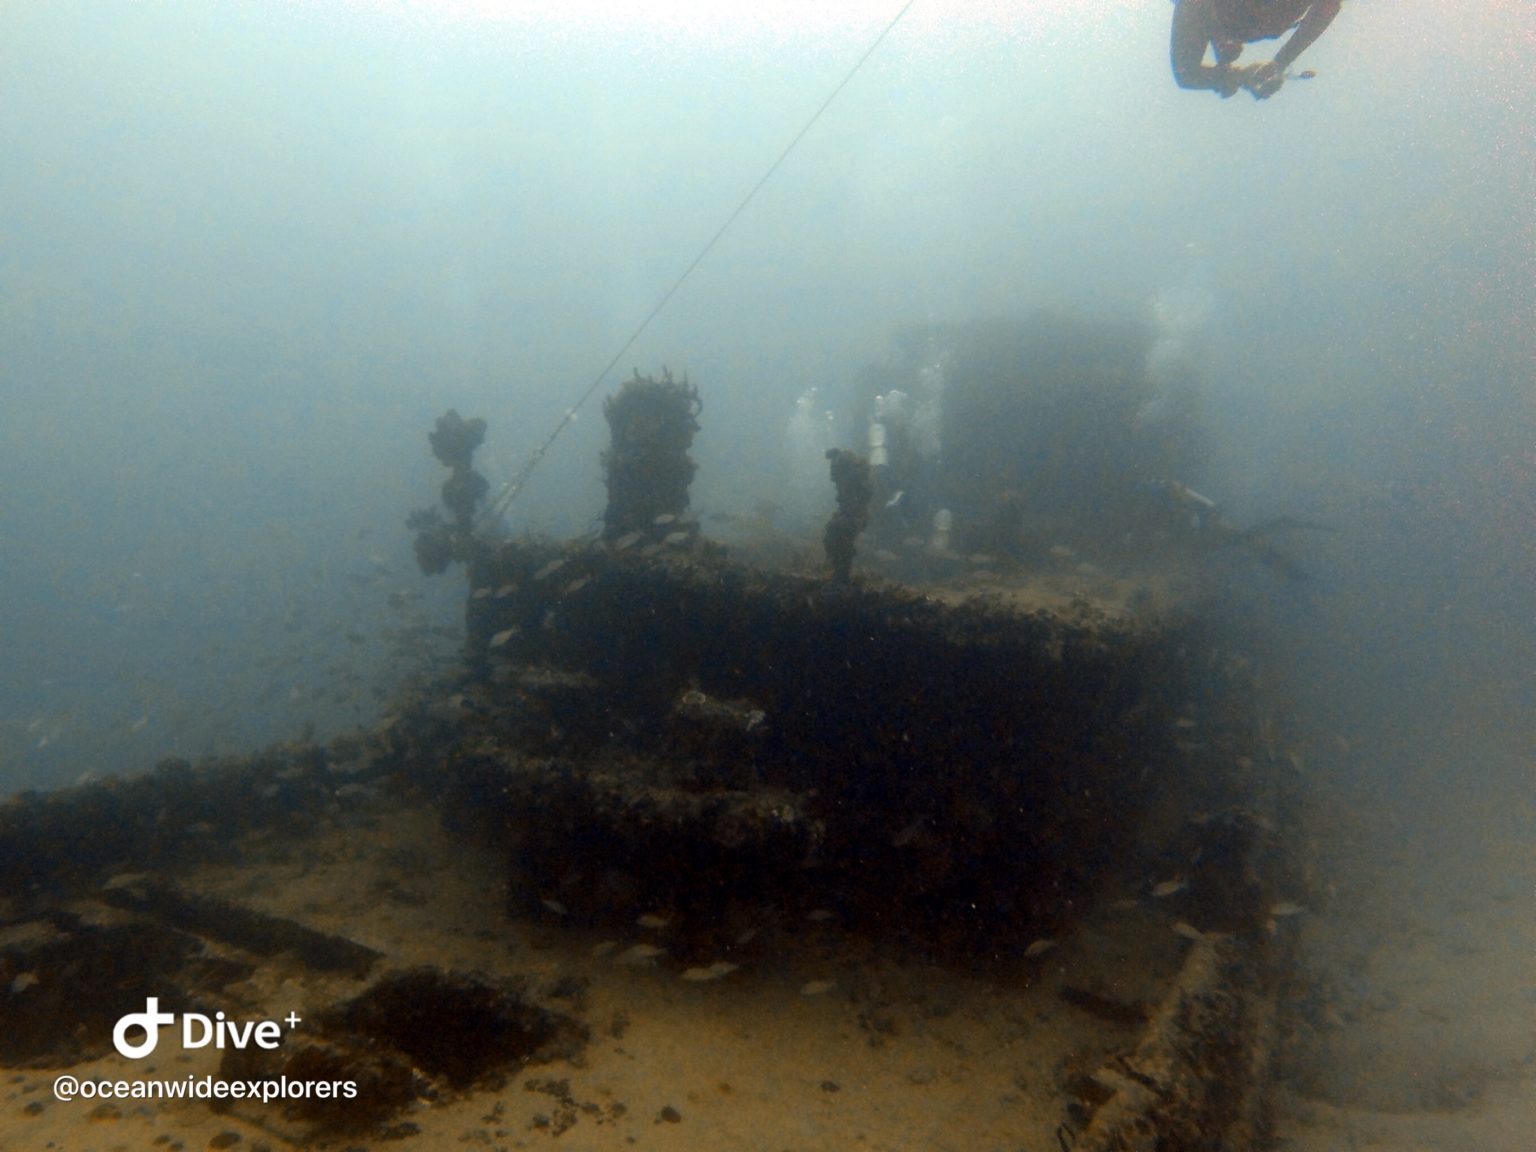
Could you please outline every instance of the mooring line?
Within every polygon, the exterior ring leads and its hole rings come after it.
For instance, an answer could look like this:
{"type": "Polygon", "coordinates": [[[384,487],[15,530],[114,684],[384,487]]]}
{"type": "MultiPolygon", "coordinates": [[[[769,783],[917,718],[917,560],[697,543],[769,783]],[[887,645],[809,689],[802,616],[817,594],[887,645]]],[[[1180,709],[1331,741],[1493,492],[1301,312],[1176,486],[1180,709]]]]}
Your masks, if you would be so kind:
{"type": "Polygon", "coordinates": [[[616,366],[745,210],[760,191],[917,1],[907,0],[900,9],[762,175],[578,398],[566,411],[528,461],[482,510],[481,527],[488,527],[498,522],[517,497],[549,449],[616,366]]]}

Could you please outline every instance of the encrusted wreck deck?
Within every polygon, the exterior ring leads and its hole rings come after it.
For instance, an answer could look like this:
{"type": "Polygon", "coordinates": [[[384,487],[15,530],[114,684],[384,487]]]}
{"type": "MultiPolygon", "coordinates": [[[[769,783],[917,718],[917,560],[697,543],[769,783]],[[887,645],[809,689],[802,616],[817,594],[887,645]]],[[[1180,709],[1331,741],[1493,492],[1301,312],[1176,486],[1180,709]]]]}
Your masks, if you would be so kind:
{"type": "MultiPolygon", "coordinates": [[[[1204,692],[1177,649],[1190,643],[1189,624],[1078,596],[1055,604],[1031,583],[990,582],[939,594],[889,582],[845,584],[735,565],[704,543],[639,546],[513,542],[488,547],[472,561],[467,646],[476,674],[464,703],[479,719],[450,762],[467,809],[499,821],[515,854],[520,891],[590,919],[627,914],[637,901],[674,910],[683,922],[713,924],[737,901],[835,908],[849,923],[963,957],[1009,956],[1070,926],[1076,909],[1127,865],[1146,866],[1145,836],[1194,752],[1185,725],[1218,728],[1230,718],[1189,714],[1204,692]]],[[[1197,803],[1209,811],[1232,806],[1230,760],[1202,771],[1197,803]]],[[[1250,923],[1256,909],[1227,903],[1223,926],[1250,923]]]]}
{"type": "Polygon", "coordinates": [[[850,584],[736,564],[690,533],[609,543],[482,542],[470,560],[465,669],[362,738],[25,799],[0,808],[0,864],[11,894],[0,908],[0,977],[11,1000],[5,1064],[17,1069],[5,1104],[40,1142],[60,1135],[68,1106],[46,1100],[56,1070],[103,1078],[201,1075],[359,1081],[360,1102],[166,1103],[99,1113],[124,1139],[366,1145],[544,1147],[574,1129],[586,1148],[1240,1149],[1260,1146],[1274,1002],[1287,942],[1268,909],[1298,893],[1280,837],[1284,812],[1252,708],[1245,662],[1205,641],[1195,620],[1122,589],[988,575],[922,588],[869,578],[850,584]],[[112,1052],[111,1023],[153,994],[171,1011],[306,1020],[275,1053],[166,1052],[149,1067],[112,1052]]]}

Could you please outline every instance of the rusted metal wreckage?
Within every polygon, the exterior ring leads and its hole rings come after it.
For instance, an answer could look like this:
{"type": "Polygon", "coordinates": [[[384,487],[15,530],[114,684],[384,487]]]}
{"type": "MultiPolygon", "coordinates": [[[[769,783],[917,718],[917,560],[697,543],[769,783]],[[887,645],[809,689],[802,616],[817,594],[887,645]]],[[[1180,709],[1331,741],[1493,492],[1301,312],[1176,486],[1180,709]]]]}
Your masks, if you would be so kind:
{"type": "MultiPolygon", "coordinates": [[[[1271,910],[1298,891],[1286,782],[1267,755],[1250,669],[1178,596],[1150,595],[1146,581],[920,556],[918,576],[870,561],[845,583],[818,564],[745,562],[705,536],[676,491],[660,502],[629,489],[596,537],[570,541],[499,537],[473,528],[471,499],[415,519],[426,561],[462,561],[468,574],[463,669],[398,703],[385,725],[353,737],[10,800],[0,811],[0,984],[8,987],[0,1061],[13,1070],[10,1126],[34,1136],[67,1119],[45,1087],[60,1070],[104,1078],[206,1075],[305,1084],[355,1080],[358,1097],[156,1102],[105,1116],[123,1130],[197,1139],[435,1147],[449,1138],[528,1148],[579,1127],[587,1147],[817,1147],[1234,1150],[1264,1146],[1269,1069],[1290,945],[1271,910]],[[277,1048],[165,1049],[152,1070],[114,1052],[113,1023],[150,997],[172,1014],[302,1020],[277,1048]]],[[[443,434],[461,496],[471,483],[461,420],[443,434]]],[[[641,446],[625,441],[631,486],[648,473],[641,446]]]]}

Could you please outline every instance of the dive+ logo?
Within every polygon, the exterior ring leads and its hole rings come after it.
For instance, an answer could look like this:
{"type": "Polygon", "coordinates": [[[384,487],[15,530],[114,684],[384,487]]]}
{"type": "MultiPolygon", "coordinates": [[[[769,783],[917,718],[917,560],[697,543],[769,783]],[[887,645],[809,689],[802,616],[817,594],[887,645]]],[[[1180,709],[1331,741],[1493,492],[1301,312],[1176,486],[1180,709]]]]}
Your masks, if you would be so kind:
{"type": "MultiPolygon", "coordinates": [[[[206,1048],[211,1042],[218,1049],[232,1048],[243,1049],[251,1045],[270,1050],[277,1048],[281,1042],[282,1024],[286,1023],[290,1031],[302,1021],[292,1010],[282,1021],[268,1020],[240,1023],[227,1019],[221,1010],[212,1019],[199,1013],[182,1013],[182,1049],[206,1048]]],[[[126,1014],[117,1021],[113,1030],[113,1045],[127,1059],[142,1059],[156,1050],[161,1026],[175,1025],[175,1013],[159,1011],[158,997],[147,997],[144,1012],[126,1014]],[[131,1041],[127,1034],[136,1027],[144,1032],[143,1040],[131,1041]]]]}

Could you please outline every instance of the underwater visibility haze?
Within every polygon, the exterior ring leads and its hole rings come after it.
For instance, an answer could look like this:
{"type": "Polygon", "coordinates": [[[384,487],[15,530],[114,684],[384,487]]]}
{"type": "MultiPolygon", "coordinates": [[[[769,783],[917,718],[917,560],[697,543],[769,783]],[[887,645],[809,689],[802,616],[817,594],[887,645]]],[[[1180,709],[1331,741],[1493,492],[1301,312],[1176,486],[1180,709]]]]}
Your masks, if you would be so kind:
{"type": "MultiPolygon", "coordinates": [[[[1302,849],[1335,905],[1304,924],[1299,962],[1317,996],[1278,1063],[1284,1148],[1527,1149],[1536,1125],[1536,111],[1533,16],[1525,0],[1351,0],[1273,99],[1180,90],[1169,73],[1167,0],[917,1],[891,26],[901,4],[271,3],[25,4],[0,9],[0,675],[0,795],[46,790],[378,724],[400,693],[454,665],[465,637],[462,577],[421,575],[406,521],[443,483],[426,435],[448,408],[488,424],[476,463],[495,489],[517,476],[698,254],[708,251],[538,462],[504,519],[508,533],[577,537],[603,530],[603,400],[631,376],[685,375],[702,401],[691,500],[704,532],[794,539],[816,556],[834,501],[826,449],[870,450],[892,371],[908,372],[901,421],[937,460],[948,340],[1054,317],[1146,338],[1144,427],[1176,415],[1199,433],[1178,474],[1144,476],[1212,500],[1229,526],[1297,523],[1281,569],[1241,546],[1210,558],[1203,590],[1212,617],[1263,643],[1257,682],[1294,733],[1295,767],[1319,812],[1302,849]],[[737,218],[730,214],[793,140],[794,146],[737,218]]],[[[1108,472],[1142,466],[1102,444],[1108,472]]]]}

